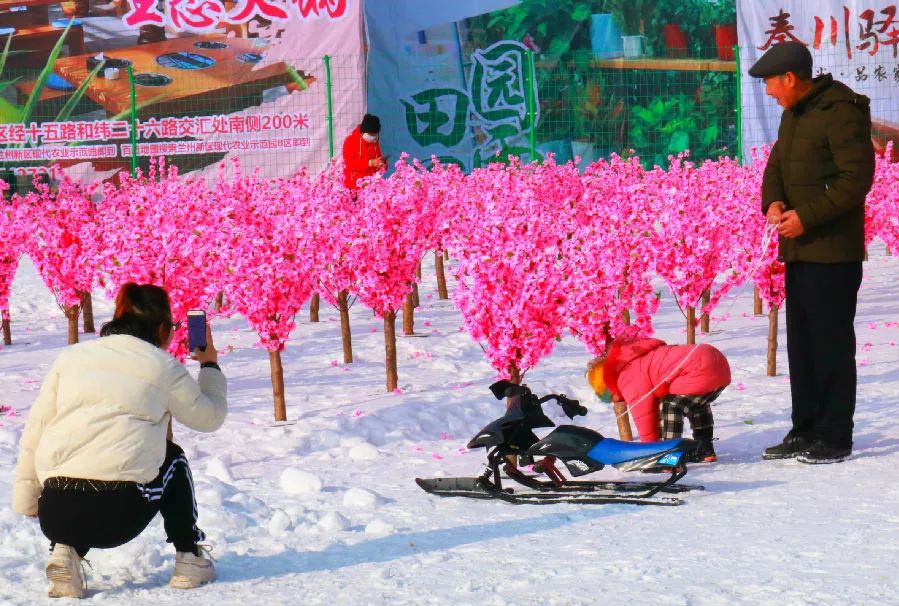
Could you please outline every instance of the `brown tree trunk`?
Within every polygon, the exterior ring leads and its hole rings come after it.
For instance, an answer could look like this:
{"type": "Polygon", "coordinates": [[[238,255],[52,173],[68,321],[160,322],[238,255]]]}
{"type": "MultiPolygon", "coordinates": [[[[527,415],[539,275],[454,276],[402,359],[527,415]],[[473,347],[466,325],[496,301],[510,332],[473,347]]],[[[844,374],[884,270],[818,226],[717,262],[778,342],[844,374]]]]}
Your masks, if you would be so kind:
{"type": "Polygon", "coordinates": [[[386,366],[386,387],[388,392],[392,392],[397,389],[398,385],[397,356],[395,327],[396,311],[389,311],[384,317],[385,362],[386,366]]]}
{"type": "Polygon", "coordinates": [[[695,314],[695,308],[691,306],[687,306],[686,312],[687,334],[687,344],[695,344],[696,329],[695,314]]]}
{"type": "Polygon", "coordinates": [[[280,351],[269,351],[272,388],[273,388],[274,410],[275,421],[286,421],[286,405],[284,389],[283,369],[280,351]]]}
{"type": "Polygon", "coordinates": [[[414,334],[414,300],[413,293],[409,292],[404,300],[403,311],[403,334],[406,336],[410,336],[414,334]]]}
{"type": "Polygon", "coordinates": [[[633,441],[633,435],[629,417],[627,403],[622,401],[615,401],[613,404],[613,409],[616,416],[618,432],[621,440],[626,441],[633,441]]]}
{"type": "Polygon", "coordinates": [[[223,291],[219,291],[216,296],[214,303],[214,310],[219,311],[223,307],[224,299],[224,295],[223,291]]]}
{"type": "Polygon", "coordinates": [[[758,316],[764,315],[763,314],[762,299],[761,299],[759,287],[755,285],[754,289],[753,302],[753,315],[758,316]]]}
{"type": "Polygon", "coordinates": [[[768,350],[767,351],[767,376],[776,376],[777,356],[778,320],[778,306],[771,306],[769,313],[768,350]]]}
{"type": "Polygon", "coordinates": [[[623,321],[625,325],[630,326],[631,324],[631,317],[629,309],[625,309],[622,313],[622,321],[623,321]]]}
{"type": "Polygon", "coordinates": [[[448,261],[450,257],[449,256],[448,250],[445,250],[443,253],[443,257],[444,261],[448,261]]]}
{"type": "MultiPolygon", "coordinates": [[[[700,320],[700,329],[704,334],[708,334],[710,330],[710,318],[708,313],[702,313],[700,320]]],[[[710,299],[710,294],[709,290],[706,290],[702,293],[701,300],[702,309],[709,303],[710,299]]]]}
{"type": "Polygon", "coordinates": [[[92,292],[86,291],[81,293],[81,305],[82,311],[83,333],[96,333],[92,308],[92,292]]]}
{"type": "Polygon", "coordinates": [[[309,311],[310,313],[310,322],[319,322],[320,295],[316,293],[311,296],[309,311]]]}
{"type": "Polygon", "coordinates": [[[77,304],[66,308],[65,307],[65,312],[68,322],[68,344],[75,344],[79,342],[78,323],[80,308],[77,304]]]}
{"type": "Polygon", "coordinates": [[[413,308],[417,308],[420,307],[420,303],[418,283],[413,283],[411,292],[412,296],[413,308]]]}
{"type": "Polygon", "coordinates": [[[341,333],[342,339],[344,363],[347,364],[353,363],[353,358],[351,332],[349,313],[348,295],[347,291],[341,291],[338,295],[338,308],[340,315],[341,333]]]}
{"type": "Polygon", "coordinates": [[[0,313],[0,317],[2,317],[2,324],[3,344],[8,346],[12,344],[11,335],[11,329],[9,311],[7,310],[3,310],[0,313]]]}
{"type": "Polygon", "coordinates": [[[441,253],[437,252],[435,255],[435,265],[438,294],[438,298],[442,300],[449,299],[448,295],[443,256],[441,253]]]}

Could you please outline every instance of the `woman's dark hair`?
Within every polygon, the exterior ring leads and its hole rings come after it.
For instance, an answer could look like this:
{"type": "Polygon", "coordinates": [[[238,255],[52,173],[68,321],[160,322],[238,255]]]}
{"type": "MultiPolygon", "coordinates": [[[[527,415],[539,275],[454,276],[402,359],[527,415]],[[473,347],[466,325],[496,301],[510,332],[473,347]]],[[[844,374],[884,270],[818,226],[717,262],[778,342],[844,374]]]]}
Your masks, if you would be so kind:
{"type": "Polygon", "coordinates": [[[120,289],[116,298],[113,319],[102,326],[100,332],[101,337],[124,334],[134,336],[158,347],[161,346],[159,327],[163,326],[166,330],[171,331],[172,327],[171,308],[169,298],[165,290],[155,285],[147,284],[126,283],[120,289]]]}

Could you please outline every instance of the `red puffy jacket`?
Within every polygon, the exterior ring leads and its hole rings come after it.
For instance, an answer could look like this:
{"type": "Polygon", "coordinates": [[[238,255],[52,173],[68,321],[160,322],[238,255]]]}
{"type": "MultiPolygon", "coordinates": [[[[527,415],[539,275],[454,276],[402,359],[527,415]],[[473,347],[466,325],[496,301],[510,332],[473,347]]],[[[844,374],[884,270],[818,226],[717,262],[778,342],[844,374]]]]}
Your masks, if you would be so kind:
{"type": "Polygon", "coordinates": [[[370,161],[382,157],[380,146],[378,141],[371,143],[365,141],[358,125],[345,140],[343,146],[343,152],[345,179],[345,186],[352,190],[358,190],[357,180],[377,173],[379,169],[370,166],[370,161]]]}
{"type": "Polygon", "coordinates": [[[639,339],[618,339],[613,342],[603,366],[603,378],[614,399],[627,402],[641,441],[655,441],[659,439],[660,399],[669,394],[684,395],[700,395],[708,393],[730,384],[731,379],[730,368],[726,358],[719,350],[708,344],[670,346],[658,339],[643,338],[639,339]]]}

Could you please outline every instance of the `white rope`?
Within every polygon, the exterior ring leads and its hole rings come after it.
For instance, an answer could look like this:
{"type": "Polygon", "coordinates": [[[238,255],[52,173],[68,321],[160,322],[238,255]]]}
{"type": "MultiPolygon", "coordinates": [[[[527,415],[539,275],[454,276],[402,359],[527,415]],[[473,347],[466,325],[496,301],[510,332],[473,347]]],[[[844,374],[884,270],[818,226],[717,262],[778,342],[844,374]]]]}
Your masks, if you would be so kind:
{"type": "MultiPolygon", "coordinates": [[[[677,370],[681,368],[697,349],[699,345],[694,345],[690,352],[668,373],[668,375],[639,398],[632,403],[625,402],[626,406],[625,410],[618,414],[614,417],[616,421],[626,415],[632,416],[632,409],[644,399],[655,392],[658,388],[666,383],[674,374],[677,370]]],[[[762,255],[758,257],[756,263],[752,265],[748,273],[751,278],[764,258],[771,240],[773,234],[776,229],[775,225],[766,223],[765,229],[763,233],[762,244],[762,255]]],[[[730,307],[724,312],[728,314],[731,307],[742,297],[739,295],[732,300],[730,307]]]]}

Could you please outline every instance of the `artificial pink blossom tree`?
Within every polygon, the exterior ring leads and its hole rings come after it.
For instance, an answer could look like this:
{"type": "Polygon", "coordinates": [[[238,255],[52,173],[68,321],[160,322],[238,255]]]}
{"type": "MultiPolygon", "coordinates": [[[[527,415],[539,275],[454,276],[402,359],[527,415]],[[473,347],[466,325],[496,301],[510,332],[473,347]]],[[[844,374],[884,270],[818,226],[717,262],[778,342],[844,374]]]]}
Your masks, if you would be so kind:
{"type": "Polygon", "coordinates": [[[682,156],[672,158],[667,172],[657,166],[651,173],[652,189],[654,193],[656,226],[655,271],[668,285],[681,307],[686,309],[688,343],[695,343],[696,309],[702,301],[702,314],[707,316],[728,290],[748,279],[748,274],[738,269],[754,254],[750,251],[756,242],[743,246],[736,243],[744,232],[743,227],[747,222],[764,223],[757,206],[749,202],[757,197],[757,189],[749,193],[752,187],[739,187],[750,182],[748,173],[732,158],[723,157],[715,161],[708,160],[697,166],[682,156]],[[720,275],[724,280],[715,281],[720,275]]]}
{"type": "Polygon", "coordinates": [[[866,199],[865,230],[865,240],[866,248],[875,237],[879,237],[886,245],[888,251],[899,256],[899,194],[895,185],[899,180],[899,163],[891,162],[893,143],[889,142],[882,155],[878,154],[876,158],[874,181],[866,199]]]}
{"type": "Polygon", "coordinates": [[[335,163],[316,177],[310,198],[316,201],[308,211],[316,224],[321,226],[316,235],[316,244],[310,254],[314,265],[318,268],[316,291],[339,310],[343,358],[345,365],[353,362],[352,338],[349,311],[357,299],[352,291],[359,278],[360,268],[353,249],[363,229],[364,216],[358,212],[359,206],[352,192],[345,187],[341,163],[335,163]]]}
{"type": "Polygon", "coordinates": [[[16,195],[7,201],[6,194],[9,188],[5,181],[0,180],[0,319],[2,323],[3,345],[12,345],[9,306],[9,299],[11,288],[21,256],[28,249],[31,230],[28,223],[24,221],[21,210],[22,200],[16,195]]]}
{"type": "MultiPolygon", "coordinates": [[[[222,221],[220,205],[204,181],[180,177],[175,166],[166,166],[164,159],[154,159],[147,174],[140,172],[134,177],[119,173],[120,186],[107,182],[103,186],[103,198],[98,204],[98,226],[103,236],[101,255],[107,293],[111,298],[127,282],[155,284],[165,289],[171,300],[173,319],[184,322],[189,309],[206,309],[218,293],[223,269],[220,259],[220,238],[222,221]]],[[[171,348],[173,355],[183,361],[188,354],[185,325],[176,329],[171,348]]]]}
{"type": "Polygon", "coordinates": [[[567,295],[566,265],[560,255],[563,240],[573,231],[572,215],[583,190],[579,180],[573,178],[574,167],[556,167],[551,160],[542,165],[521,163],[513,157],[507,165],[496,163],[472,172],[466,179],[465,197],[456,216],[455,235],[449,250],[456,261],[455,274],[458,284],[453,296],[470,336],[481,344],[487,358],[500,377],[519,384],[525,373],[551,351],[565,324],[562,307],[567,295]]]}
{"type": "Polygon", "coordinates": [[[562,242],[561,249],[566,265],[566,297],[562,310],[568,328],[580,338],[594,355],[603,355],[610,341],[617,336],[648,335],[652,333],[652,316],[658,308],[659,300],[650,282],[652,275],[652,233],[655,219],[652,213],[645,171],[638,158],[623,159],[613,154],[610,159],[591,164],[583,175],[584,192],[576,208],[574,231],[562,242]]]}
{"type": "Polygon", "coordinates": [[[225,218],[220,230],[226,234],[221,243],[222,261],[226,269],[222,275],[222,285],[233,310],[243,315],[259,335],[259,345],[269,352],[276,422],[286,420],[286,405],[281,354],[295,325],[294,318],[313,291],[316,276],[313,252],[320,229],[311,220],[317,199],[313,194],[314,186],[304,168],[289,179],[268,180],[260,178],[257,173],[242,175],[238,164],[235,175],[228,181],[221,177],[215,191],[215,197],[225,218]]]}
{"type": "Polygon", "coordinates": [[[424,253],[432,245],[435,228],[440,219],[440,210],[429,203],[427,173],[419,163],[407,163],[405,154],[396,164],[394,172],[388,179],[368,178],[357,194],[358,211],[362,224],[350,250],[359,271],[353,290],[361,302],[372,309],[384,322],[386,377],[387,391],[395,391],[398,386],[395,325],[396,315],[417,278],[416,269],[424,253]]]}
{"type": "Polygon", "coordinates": [[[33,233],[27,250],[44,282],[51,291],[68,319],[68,344],[78,343],[78,319],[84,293],[90,293],[97,281],[100,267],[100,251],[103,238],[98,224],[97,213],[92,197],[97,184],[83,185],[63,174],[55,188],[46,183],[35,181],[35,190],[24,197],[22,208],[33,233]]]}

